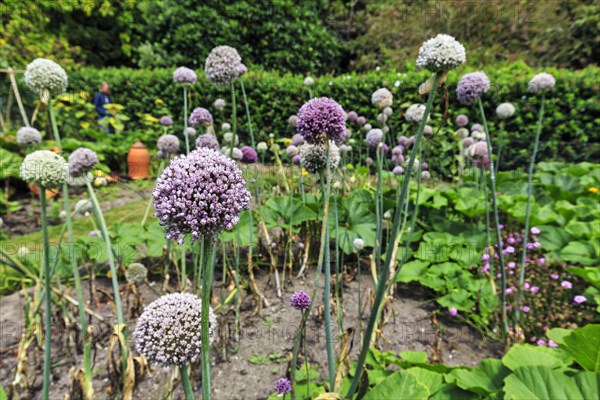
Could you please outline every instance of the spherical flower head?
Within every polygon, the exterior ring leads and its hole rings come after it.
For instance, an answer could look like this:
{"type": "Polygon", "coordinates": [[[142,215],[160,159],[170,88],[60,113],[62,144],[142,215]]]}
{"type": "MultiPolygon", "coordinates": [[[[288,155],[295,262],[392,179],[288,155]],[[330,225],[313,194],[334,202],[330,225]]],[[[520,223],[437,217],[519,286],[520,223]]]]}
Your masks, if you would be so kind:
{"type": "Polygon", "coordinates": [[[165,126],[171,126],[173,123],[173,121],[171,117],[169,116],[162,116],[160,119],[160,125],[165,126]]]}
{"type": "Polygon", "coordinates": [[[286,152],[287,156],[294,158],[299,152],[298,147],[292,144],[286,148],[286,152]]]}
{"type": "Polygon", "coordinates": [[[426,107],[426,106],[422,104],[416,103],[417,104],[413,104],[406,110],[405,117],[406,121],[412,123],[418,124],[423,118],[425,113],[426,107]]]}
{"type": "Polygon", "coordinates": [[[466,61],[466,54],[464,46],[457,41],[454,37],[444,34],[439,34],[435,37],[430,39],[423,43],[419,51],[416,63],[418,68],[423,69],[427,69],[433,72],[442,72],[454,69],[466,61]]]}
{"type": "Polygon", "coordinates": [[[457,308],[453,307],[449,309],[449,315],[453,317],[456,317],[458,314],[457,308]]]}
{"type": "Polygon", "coordinates": [[[542,232],[541,231],[540,229],[536,227],[532,227],[530,230],[530,233],[533,235],[538,235],[542,232]]]}
{"type": "Polygon", "coordinates": [[[157,146],[160,151],[165,155],[171,155],[176,154],[179,150],[180,144],[179,139],[174,135],[170,134],[166,134],[159,137],[157,141],[157,146]]]}
{"type": "Polygon", "coordinates": [[[235,145],[239,144],[239,136],[233,134],[235,133],[232,132],[226,132],[223,136],[223,141],[226,143],[231,144],[233,141],[235,145]]]}
{"type": "Polygon", "coordinates": [[[27,182],[35,184],[47,188],[56,188],[63,184],[66,178],[67,166],[66,162],[60,155],[48,150],[41,150],[30,153],[26,156],[21,166],[21,178],[27,182]]]}
{"type": "Polygon", "coordinates": [[[356,122],[358,118],[358,114],[354,111],[350,111],[349,113],[348,111],[347,117],[348,121],[355,122],[356,122]]]}
{"type": "Polygon", "coordinates": [[[224,156],[229,157],[230,157],[234,160],[240,160],[243,158],[243,154],[241,150],[239,148],[235,147],[231,148],[232,147],[222,147],[221,152],[224,156]]]}
{"type": "Polygon", "coordinates": [[[430,179],[431,177],[431,175],[429,171],[422,171],[421,174],[421,179],[424,181],[426,181],[430,179]]]}
{"type": "Polygon", "coordinates": [[[553,88],[555,85],[555,78],[551,74],[547,73],[539,73],[532,78],[528,84],[529,91],[535,93],[553,88]]]}
{"type": "Polygon", "coordinates": [[[476,123],[471,126],[471,132],[484,132],[484,128],[483,125],[479,124],[480,123],[476,123]]]}
{"type": "Polygon", "coordinates": [[[239,220],[240,211],[247,209],[251,196],[246,188],[242,173],[234,161],[216,151],[205,148],[199,148],[184,156],[180,156],[171,161],[158,179],[153,193],[155,210],[161,225],[165,226],[166,237],[184,243],[184,235],[191,234],[192,244],[196,239],[211,238],[223,229],[231,229],[239,220]]]}
{"type": "Polygon", "coordinates": [[[394,167],[392,172],[393,172],[394,175],[400,175],[404,173],[404,170],[402,166],[398,165],[394,167]]]}
{"type": "Polygon", "coordinates": [[[74,211],[78,213],[83,215],[87,212],[91,212],[92,210],[92,202],[86,199],[83,199],[78,201],[77,202],[74,207],[74,211]]]}
{"type": "Polygon", "coordinates": [[[311,304],[311,298],[306,292],[302,291],[298,291],[293,294],[290,299],[290,303],[292,307],[298,310],[303,311],[309,308],[311,304]]]}
{"type": "Polygon", "coordinates": [[[220,86],[229,85],[237,79],[241,71],[240,67],[241,59],[236,49],[229,46],[217,46],[211,50],[205,61],[205,72],[207,80],[214,85],[220,86]]]}
{"type": "Polygon", "coordinates": [[[301,165],[301,158],[299,154],[295,156],[292,159],[292,163],[295,165],[301,165]]]}
{"type": "Polygon", "coordinates": [[[387,122],[388,117],[385,114],[381,113],[377,115],[377,120],[378,124],[382,125],[386,122],[387,122]]]}
{"type": "Polygon", "coordinates": [[[567,289],[572,289],[573,286],[571,282],[566,280],[565,280],[560,283],[561,287],[567,289]]]}
{"type": "Polygon", "coordinates": [[[473,159],[477,166],[485,165],[486,159],[489,163],[489,158],[487,144],[484,140],[479,142],[474,142],[467,150],[467,155],[473,159]]]}
{"type": "Polygon", "coordinates": [[[298,113],[297,124],[297,132],[302,135],[307,143],[316,144],[322,144],[326,139],[338,142],[342,141],[345,133],[345,121],[346,115],[343,109],[338,103],[331,99],[326,97],[312,99],[305,103],[300,109],[298,113]]]}
{"type": "Polygon", "coordinates": [[[372,104],[378,108],[383,109],[387,107],[391,107],[393,103],[393,94],[386,88],[381,88],[372,93],[371,100],[372,104]]]}
{"type": "Polygon", "coordinates": [[[474,141],[485,141],[486,139],[486,134],[482,131],[474,130],[476,131],[472,131],[471,135],[471,139],[472,137],[474,141]]]}
{"type": "Polygon", "coordinates": [[[579,305],[587,301],[587,298],[585,296],[581,295],[576,295],[573,300],[575,304],[579,305]]]}
{"type": "Polygon", "coordinates": [[[314,79],[312,77],[308,76],[304,79],[304,80],[303,84],[308,87],[312,86],[314,83],[314,79]]]}
{"type": "Polygon", "coordinates": [[[80,176],[91,170],[99,161],[97,154],[93,151],[87,148],[80,147],[71,154],[68,159],[69,170],[73,176],[80,176]]]}
{"type": "Polygon", "coordinates": [[[391,107],[387,107],[383,109],[383,114],[388,117],[392,115],[393,113],[393,109],[391,107]]]}
{"type": "Polygon", "coordinates": [[[288,119],[288,125],[293,128],[296,128],[297,126],[297,115],[291,115],[288,119]]]}
{"type": "Polygon", "coordinates": [[[192,112],[189,118],[189,122],[192,126],[199,125],[207,127],[213,124],[213,118],[210,112],[206,109],[201,107],[196,107],[192,112]]]}
{"type": "MultiPolygon", "coordinates": [[[[173,293],[162,296],[155,300],[146,307],[137,322],[134,335],[138,351],[147,358],[149,362],[163,367],[182,366],[198,361],[201,356],[201,328],[202,314],[201,310],[202,302],[195,295],[187,293],[173,293]]],[[[209,336],[211,344],[216,335],[216,318],[213,312],[209,309],[209,336]]]]}
{"type": "Polygon", "coordinates": [[[367,120],[364,116],[359,116],[356,121],[358,125],[362,126],[366,124],[367,120]]]}
{"type": "Polygon", "coordinates": [[[468,125],[469,120],[467,116],[463,114],[461,114],[457,116],[455,121],[457,126],[461,128],[463,128],[468,125]]]}
{"type": "Polygon", "coordinates": [[[304,137],[300,134],[294,134],[292,138],[291,144],[295,146],[299,146],[303,144],[304,144],[304,137]]]}
{"type": "Polygon", "coordinates": [[[496,115],[497,115],[499,119],[507,119],[511,117],[515,114],[515,108],[513,104],[511,103],[501,103],[496,109],[496,115]]]}
{"type": "Polygon", "coordinates": [[[465,128],[459,128],[455,133],[456,137],[459,139],[464,139],[468,137],[469,135],[469,131],[465,128]]]}
{"type": "Polygon", "coordinates": [[[196,139],[196,148],[206,148],[218,151],[220,150],[220,146],[218,141],[215,136],[210,133],[206,133],[201,135],[196,139]]]}
{"type": "Polygon", "coordinates": [[[68,82],[68,78],[66,73],[63,68],[53,61],[43,58],[38,58],[27,65],[24,75],[26,84],[29,88],[31,90],[37,93],[38,95],[47,94],[51,97],[62,94],[67,90],[68,82]]]}
{"type": "Polygon", "coordinates": [[[383,140],[384,134],[382,130],[380,129],[374,128],[376,129],[371,129],[367,134],[365,139],[365,143],[371,148],[376,148],[383,140]]]}
{"type": "Polygon", "coordinates": [[[268,146],[266,142],[259,142],[257,145],[257,151],[263,153],[264,153],[268,150],[268,146]]]}
{"type": "Polygon", "coordinates": [[[186,67],[178,67],[173,73],[174,82],[179,83],[188,84],[192,85],[196,83],[197,79],[197,76],[194,70],[186,67]]]}
{"type": "Polygon", "coordinates": [[[363,239],[359,238],[355,238],[353,242],[353,248],[355,252],[359,252],[360,251],[364,248],[365,244],[363,239]]]}
{"type": "Polygon", "coordinates": [[[244,146],[240,148],[240,150],[242,154],[241,161],[242,163],[251,164],[256,163],[258,156],[257,152],[251,147],[249,146],[244,146]]]}
{"type": "Polygon", "coordinates": [[[459,80],[456,91],[458,100],[464,104],[469,104],[481,97],[481,95],[487,92],[490,87],[490,80],[484,72],[480,71],[466,74],[459,80]]]}
{"type": "Polygon", "coordinates": [[[246,65],[242,63],[240,63],[237,68],[238,77],[239,77],[247,73],[248,71],[248,69],[246,65]]]}
{"type": "Polygon", "coordinates": [[[214,101],[214,106],[217,110],[222,111],[223,111],[226,105],[225,99],[219,98],[214,101]]]}
{"type": "Polygon", "coordinates": [[[229,123],[225,122],[221,125],[221,128],[222,130],[227,132],[231,130],[231,125],[229,123]]]}
{"type": "Polygon", "coordinates": [[[34,146],[42,142],[42,137],[39,131],[32,127],[21,127],[17,132],[16,139],[18,144],[25,146],[34,146]]]}
{"type": "MultiPolygon", "coordinates": [[[[327,153],[325,145],[317,144],[307,144],[302,145],[300,152],[301,166],[310,173],[316,174],[325,169],[327,161],[327,153]]],[[[339,150],[333,141],[329,141],[329,153],[330,169],[333,170],[337,168],[340,160],[340,155],[339,150]]]]}
{"type": "Polygon", "coordinates": [[[184,136],[188,137],[195,136],[196,134],[196,130],[192,127],[186,127],[184,131],[184,136]]]}
{"type": "Polygon", "coordinates": [[[284,395],[291,392],[292,390],[292,385],[290,380],[286,378],[283,378],[279,379],[275,382],[274,387],[275,392],[279,395],[284,395]]]}
{"type": "Polygon", "coordinates": [[[126,279],[128,283],[134,283],[138,284],[142,283],[146,280],[147,274],[147,269],[143,264],[139,263],[133,263],[129,264],[126,270],[126,279]]]}

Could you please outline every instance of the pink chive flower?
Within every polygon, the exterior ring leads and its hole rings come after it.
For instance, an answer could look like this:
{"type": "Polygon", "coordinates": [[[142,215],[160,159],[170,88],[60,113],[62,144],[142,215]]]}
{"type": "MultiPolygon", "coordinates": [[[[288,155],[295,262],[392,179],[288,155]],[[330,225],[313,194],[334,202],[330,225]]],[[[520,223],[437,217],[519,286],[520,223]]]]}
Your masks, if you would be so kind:
{"type": "Polygon", "coordinates": [[[486,272],[490,270],[491,268],[490,264],[488,263],[487,263],[481,268],[481,272],[485,273],[486,272]]]}
{"type": "Polygon", "coordinates": [[[501,273],[497,273],[496,276],[496,278],[501,278],[502,274],[501,276],[501,273]]]}
{"type": "Polygon", "coordinates": [[[555,273],[552,273],[550,276],[550,277],[552,280],[556,280],[559,279],[559,274],[555,273]]]}
{"type": "Polygon", "coordinates": [[[567,289],[572,289],[573,284],[569,281],[565,280],[561,282],[561,287],[567,289]]]}
{"type": "Polygon", "coordinates": [[[538,346],[546,346],[546,344],[545,340],[541,339],[537,341],[536,344],[538,346]]]}
{"type": "Polygon", "coordinates": [[[449,309],[449,312],[450,316],[455,317],[457,316],[458,312],[456,308],[454,307],[453,307],[449,309]]]}
{"type": "Polygon", "coordinates": [[[541,233],[540,229],[536,227],[532,227],[530,230],[530,233],[533,235],[537,235],[541,233]]]}
{"type": "Polygon", "coordinates": [[[529,282],[525,282],[523,285],[523,289],[525,290],[529,290],[531,288],[531,284],[529,282]]]}
{"type": "Polygon", "coordinates": [[[587,298],[585,296],[581,295],[576,295],[573,300],[575,304],[579,305],[587,301],[587,298]]]}
{"type": "Polygon", "coordinates": [[[512,269],[516,268],[516,263],[514,262],[509,262],[507,265],[508,268],[512,269]]]}
{"type": "Polygon", "coordinates": [[[507,242],[510,244],[514,244],[516,240],[515,239],[512,235],[512,234],[507,238],[507,242]]]}
{"type": "Polygon", "coordinates": [[[514,247],[510,246],[508,246],[503,250],[503,254],[513,254],[515,251],[514,247]]]}
{"type": "Polygon", "coordinates": [[[483,254],[481,258],[483,262],[486,262],[490,260],[490,258],[489,254],[483,254]]]}
{"type": "Polygon", "coordinates": [[[508,273],[510,275],[514,275],[514,270],[509,270],[508,273]]]}
{"type": "Polygon", "coordinates": [[[538,265],[542,266],[546,264],[546,258],[542,258],[544,257],[538,259],[538,265]]]}
{"type": "Polygon", "coordinates": [[[548,347],[555,348],[559,347],[558,346],[553,340],[549,339],[548,342],[548,347]]]}
{"type": "Polygon", "coordinates": [[[530,311],[530,307],[526,306],[522,306],[522,310],[524,313],[528,313],[530,311]]]}
{"type": "Polygon", "coordinates": [[[532,286],[530,290],[531,293],[534,294],[538,293],[539,291],[539,287],[537,286],[532,286]]]}

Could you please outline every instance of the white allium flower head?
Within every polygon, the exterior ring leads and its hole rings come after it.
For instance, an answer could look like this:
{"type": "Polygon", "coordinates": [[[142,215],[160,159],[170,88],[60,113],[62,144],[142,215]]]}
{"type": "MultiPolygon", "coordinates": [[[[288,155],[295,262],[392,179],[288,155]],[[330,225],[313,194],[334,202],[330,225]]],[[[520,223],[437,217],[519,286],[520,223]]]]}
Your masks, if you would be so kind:
{"type": "Polygon", "coordinates": [[[268,146],[266,142],[259,142],[257,145],[257,151],[263,153],[267,151],[268,150],[268,146]]]}
{"type": "Polygon", "coordinates": [[[372,125],[368,123],[364,125],[363,124],[363,129],[367,131],[371,130],[372,129],[372,125]]]}
{"type": "MultiPolygon", "coordinates": [[[[229,131],[227,132],[225,132],[223,136],[223,141],[227,143],[231,143],[234,139],[234,133],[229,131]]],[[[235,145],[239,144],[239,136],[237,135],[235,135],[235,145]]]]}
{"type": "Polygon", "coordinates": [[[27,182],[36,184],[46,188],[57,188],[65,182],[67,174],[67,163],[60,155],[48,150],[38,150],[26,156],[21,166],[21,177],[27,182]]]}
{"type": "Polygon", "coordinates": [[[243,154],[239,148],[235,147],[232,149],[229,147],[223,147],[221,150],[223,154],[224,155],[228,157],[231,155],[232,159],[237,160],[241,160],[243,156],[243,154]]]}
{"type": "Polygon", "coordinates": [[[16,139],[18,144],[25,146],[33,146],[41,143],[42,139],[40,132],[36,129],[32,127],[21,127],[17,132],[16,139]]]}
{"type": "Polygon", "coordinates": [[[221,129],[224,131],[229,131],[231,130],[231,126],[230,124],[225,122],[225,123],[222,124],[221,129]]]}
{"type": "MultiPolygon", "coordinates": [[[[318,173],[326,168],[327,154],[325,145],[319,144],[312,144],[304,143],[300,149],[300,154],[301,166],[309,172],[314,174],[318,173]]],[[[331,171],[337,168],[340,160],[340,154],[339,149],[333,141],[329,141],[329,158],[331,171]]]]}
{"type": "Polygon", "coordinates": [[[428,40],[422,44],[416,62],[418,68],[423,69],[427,69],[433,72],[444,72],[454,69],[466,61],[466,54],[464,46],[453,37],[446,34],[438,34],[437,36],[428,40]]]}
{"type": "Polygon", "coordinates": [[[239,76],[241,59],[236,49],[229,46],[217,46],[211,50],[205,61],[205,73],[208,81],[215,85],[221,86],[230,84],[236,80],[239,76]]]}
{"type": "Polygon", "coordinates": [[[387,116],[391,116],[393,113],[393,109],[391,107],[387,107],[383,109],[383,114],[387,116]]]}
{"type": "Polygon", "coordinates": [[[513,116],[515,112],[515,108],[513,104],[511,103],[502,103],[497,107],[496,112],[497,115],[499,119],[505,119],[509,118],[513,116]]]}
{"type": "Polygon", "coordinates": [[[68,78],[66,73],[62,67],[53,61],[43,58],[38,58],[27,65],[24,75],[26,85],[40,96],[46,92],[51,97],[64,93],[67,89],[68,83],[68,78]]]}
{"type": "Polygon", "coordinates": [[[220,111],[224,110],[226,103],[224,99],[220,98],[219,98],[215,100],[214,105],[215,108],[220,111]]]}
{"type": "Polygon", "coordinates": [[[474,139],[480,141],[478,140],[483,140],[487,137],[486,136],[485,132],[480,132],[482,131],[474,130],[476,131],[472,131],[471,136],[474,139]]]}
{"type": "Polygon", "coordinates": [[[314,79],[312,77],[308,76],[304,79],[304,85],[309,87],[313,85],[314,83],[314,79]]]}
{"type": "Polygon", "coordinates": [[[192,127],[187,127],[184,131],[184,135],[188,137],[197,135],[196,134],[196,130],[192,127]]]}
{"type": "Polygon", "coordinates": [[[381,88],[373,92],[371,99],[373,105],[380,109],[385,109],[383,108],[391,107],[393,102],[393,94],[386,88],[381,88]]]}
{"type": "Polygon", "coordinates": [[[364,247],[365,244],[363,239],[359,238],[355,238],[357,239],[354,239],[353,244],[354,251],[357,252],[361,251],[364,247]]]}
{"type": "Polygon", "coordinates": [[[528,85],[529,91],[535,93],[549,89],[553,88],[555,85],[555,79],[552,75],[548,73],[543,72],[535,75],[530,81],[528,85]]]}
{"type": "MultiPolygon", "coordinates": [[[[405,114],[405,118],[407,122],[416,123],[418,123],[423,119],[426,107],[425,105],[417,103],[410,105],[405,114]]],[[[428,119],[429,121],[429,116],[428,119]]]]}

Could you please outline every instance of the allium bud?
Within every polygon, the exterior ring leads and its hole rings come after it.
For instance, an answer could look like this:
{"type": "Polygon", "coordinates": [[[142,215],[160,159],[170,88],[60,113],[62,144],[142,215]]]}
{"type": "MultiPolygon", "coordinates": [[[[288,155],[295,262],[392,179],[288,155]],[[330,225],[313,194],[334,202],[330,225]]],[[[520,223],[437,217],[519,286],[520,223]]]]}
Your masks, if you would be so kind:
{"type": "Polygon", "coordinates": [[[359,238],[355,238],[353,242],[353,248],[355,252],[359,252],[360,251],[364,248],[365,244],[363,239],[359,238]]]}
{"type": "Polygon", "coordinates": [[[293,308],[303,311],[309,308],[311,304],[311,299],[310,297],[306,292],[302,291],[298,291],[293,294],[290,299],[290,303],[293,308]]]}
{"type": "Polygon", "coordinates": [[[146,280],[147,274],[147,269],[143,264],[139,263],[132,263],[127,266],[126,272],[126,279],[128,283],[134,283],[138,284],[142,283],[146,280]]]}

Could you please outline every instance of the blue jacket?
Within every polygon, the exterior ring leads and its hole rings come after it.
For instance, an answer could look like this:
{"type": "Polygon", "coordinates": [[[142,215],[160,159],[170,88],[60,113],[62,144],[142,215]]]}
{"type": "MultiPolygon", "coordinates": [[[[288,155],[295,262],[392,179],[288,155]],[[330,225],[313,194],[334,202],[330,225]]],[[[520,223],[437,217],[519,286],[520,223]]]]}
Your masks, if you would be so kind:
{"type": "Polygon", "coordinates": [[[108,115],[108,111],[104,108],[104,105],[110,103],[110,98],[108,94],[100,92],[98,92],[95,97],[93,103],[98,114],[98,119],[100,119],[108,115]]]}

